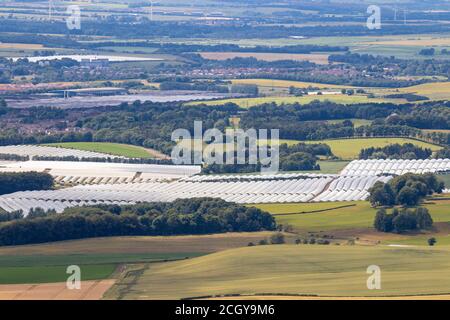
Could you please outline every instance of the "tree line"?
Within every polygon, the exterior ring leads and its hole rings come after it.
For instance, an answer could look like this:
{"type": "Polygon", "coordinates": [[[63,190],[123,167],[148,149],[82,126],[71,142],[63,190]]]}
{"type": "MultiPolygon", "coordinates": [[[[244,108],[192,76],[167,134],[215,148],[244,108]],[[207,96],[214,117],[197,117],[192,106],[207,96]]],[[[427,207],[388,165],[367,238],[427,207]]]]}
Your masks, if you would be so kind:
{"type": "Polygon", "coordinates": [[[0,175],[0,195],[12,193],[19,191],[36,190],[50,190],[53,186],[53,178],[50,174],[41,172],[2,172],[0,175]]]}
{"type": "Polygon", "coordinates": [[[52,212],[30,218],[20,219],[0,223],[0,245],[18,245],[94,237],[142,235],[165,235],[202,234],[232,232],[246,232],[277,229],[274,218],[268,213],[253,207],[247,207],[219,199],[207,198],[178,200],[170,203],[143,203],[130,206],[104,205],[89,207],[79,207],[66,209],[63,213],[59,214],[52,212]]]}
{"type": "Polygon", "coordinates": [[[391,144],[384,147],[371,147],[360,150],[359,159],[428,159],[432,154],[432,150],[428,148],[422,148],[411,143],[400,144],[396,143],[397,144],[391,144]]]}

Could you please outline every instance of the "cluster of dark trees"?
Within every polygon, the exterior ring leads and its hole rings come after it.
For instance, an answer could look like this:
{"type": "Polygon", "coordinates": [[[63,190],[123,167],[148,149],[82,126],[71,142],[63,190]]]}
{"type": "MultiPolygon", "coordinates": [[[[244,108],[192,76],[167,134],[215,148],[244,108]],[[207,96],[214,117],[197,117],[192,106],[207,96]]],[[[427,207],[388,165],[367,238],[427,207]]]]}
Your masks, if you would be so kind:
{"type": "Polygon", "coordinates": [[[435,157],[437,159],[450,159],[450,147],[446,147],[446,148],[441,149],[436,152],[435,157]]]}
{"type": "Polygon", "coordinates": [[[405,109],[403,112],[393,114],[385,121],[389,124],[394,125],[405,125],[422,129],[450,129],[450,104],[447,102],[442,102],[440,103],[431,103],[424,105],[420,105],[405,109]]]}
{"type": "Polygon", "coordinates": [[[159,88],[161,90],[188,90],[209,91],[223,93],[237,93],[246,95],[257,96],[259,91],[258,86],[250,84],[246,84],[232,85],[230,87],[226,84],[222,83],[216,83],[209,81],[200,81],[190,82],[189,79],[181,79],[177,78],[179,79],[161,81],[159,88]]]}
{"type": "Polygon", "coordinates": [[[173,103],[175,104],[153,103],[148,102],[144,103],[136,102],[130,105],[123,104],[119,111],[106,113],[101,115],[84,119],[82,126],[87,129],[94,131],[93,137],[93,141],[106,142],[117,142],[143,146],[156,149],[166,154],[170,154],[175,143],[170,140],[173,131],[180,128],[189,130],[193,137],[194,134],[194,121],[202,121],[204,130],[216,127],[222,130],[224,127],[229,125],[229,118],[242,109],[234,105],[213,107],[211,106],[197,106],[187,108],[181,104],[173,103]]]}
{"type": "MultiPolygon", "coordinates": [[[[279,146],[279,169],[282,171],[295,171],[316,170],[320,170],[320,166],[317,162],[318,156],[334,157],[329,146],[325,144],[309,144],[301,143],[289,146],[285,142],[279,146]]],[[[224,158],[224,164],[210,164],[203,167],[202,172],[206,174],[233,173],[247,173],[260,171],[262,167],[261,163],[255,164],[248,164],[248,148],[246,151],[246,164],[237,164],[237,160],[234,164],[226,164],[224,158]]],[[[235,158],[237,157],[237,153],[235,151],[235,158]]]]}
{"type": "Polygon", "coordinates": [[[391,213],[387,213],[387,211],[383,208],[378,210],[375,217],[374,224],[375,229],[382,232],[391,232],[402,233],[402,232],[418,230],[429,229],[433,226],[433,220],[427,208],[421,207],[413,209],[408,209],[404,208],[400,209],[394,208],[391,213]]]}
{"type": "Polygon", "coordinates": [[[3,222],[15,220],[22,219],[24,218],[23,211],[21,210],[10,212],[2,211],[4,210],[0,208],[0,223],[3,222]]]}
{"type": "Polygon", "coordinates": [[[385,96],[385,98],[390,99],[405,99],[409,102],[412,102],[429,100],[429,98],[428,97],[415,94],[411,93],[397,93],[395,94],[390,94],[385,96]]]}
{"type": "MultiPolygon", "coordinates": [[[[105,158],[101,157],[87,157],[65,156],[33,156],[32,160],[37,161],[64,161],[87,162],[92,162],[115,163],[142,164],[155,164],[168,165],[173,164],[172,160],[168,159],[142,158],[131,158],[109,157],[105,158]]],[[[14,155],[18,158],[11,157],[16,161],[25,161],[30,159],[27,157],[22,157],[14,155]]],[[[1,160],[3,155],[0,155],[1,160]]]]}
{"type": "Polygon", "coordinates": [[[253,96],[257,96],[259,92],[258,86],[257,85],[245,84],[237,84],[231,86],[231,93],[236,93],[240,94],[253,96]]]}
{"type": "Polygon", "coordinates": [[[240,125],[245,128],[259,128],[280,129],[280,138],[285,139],[310,140],[317,140],[334,138],[357,137],[371,137],[396,136],[413,137],[440,144],[448,144],[450,137],[448,133],[425,133],[418,129],[450,129],[450,106],[446,103],[439,104],[433,103],[417,106],[409,104],[398,105],[389,103],[371,104],[339,105],[328,101],[321,102],[315,101],[306,105],[295,104],[287,105],[265,104],[253,107],[241,115],[240,125]],[[325,120],[352,119],[352,118],[374,120],[371,124],[357,127],[349,120],[338,123],[329,123],[325,120]]]}
{"type": "Polygon", "coordinates": [[[38,172],[15,172],[13,173],[0,173],[0,195],[7,194],[19,191],[34,190],[47,190],[52,188],[53,184],[53,180],[52,176],[46,173],[38,172]]]}
{"type": "Polygon", "coordinates": [[[419,54],[425,56],[434,56],[436,50],[433,48],[424,48],[419,51],[419,54]]]}
{"type": "Polygon", "coordinates": [[[93,136],[92,132],[78,132],[56,133],[51,134],[39,133],[33,133],[33,134],[21,132],[20,130],[16,129],[11,129],[1,130],[0,128],[0,145],[7,145],[30,144],[42,144],[64,142],[88,142],[93,141],[93,136]]]}
{"type": "Polygon", "coordinates": [[[293,145],[283,144],[279,145],[280,165],[280,169],[283,171],[290,171],[313,170],[320,170],[320,166],[317,162],[317,156],[321,156],[332,157],[333,155],[329,146],[325,144],[310,144],[301,143],[293,145]]]}
{"type": "Polygon", "coordinates": [[[26,161],[30,160],[30,158],[29,156],[25,156],[14,154],[7,154],[1,153],[0,156],[0,160],[13,161],[26,161]]]}
{"type": "Polygon", "coordinates": [[[248,207],[226,202],[220,199],[204,198],[197,199],[177,200],[170,203],[144,203],[131,206],[103,205],[91,207],[80,207],[67,209],[61,214],[50,213],[40,214],[33,218],[21,219],[0,223],[0,245],[15,245],[46,242],[93,237],[136,235],[162,235],[201,234],[231,232],[246,232],[277,229],[274,218],[268,213],[253,207],[248,207]]]}
{"type": "Polygon", "coordinates": [[[259,60],[253,57],[237,57],[229,59],[223,60],[210,60],[202,58],[200,55],[184,54],[183,57],[195,62],[194,67],[199,67],[207,69],[220,68],[260,68],[283,69],[291,69],[298,70],[306,69],[310,70],[311,68],[315,67],[315,64],[308,61],[284,60],[267,61],[263,60],[259,60]]]}
{"type": "Polygon", "coordinates": [[[369,189],[369,200],[372,206],[390,206],[394,205],[413,206],[418,205],[425,197],[433,194],[434,193],[441,193],[444,188],[444,183],[438,180],[434,174],[428,173],[422,175],[416,174],[409,173],[395,177],[387,183],[379,182],[369,189]]]}
{"type": "Polygon", "coordinates": [[[432,150],[428,148],[422,148],[415,145],[411,143],[407,143],[403,144],[393,144],[383,147],[371,147],[360,150],[359,159],[425,159],[429,158],[432,154],[432,150]]]}
{"type": "Polygon", "coordinates": [[[194,83],[190,83],[174,81],[165,81],[160,83],[159,89],[162,90],[188,90],[209,91],[223,93],[228,93],[229,91],[228,86],[220,85],[209,83],[200,83],[196,82],[194,83]]]}

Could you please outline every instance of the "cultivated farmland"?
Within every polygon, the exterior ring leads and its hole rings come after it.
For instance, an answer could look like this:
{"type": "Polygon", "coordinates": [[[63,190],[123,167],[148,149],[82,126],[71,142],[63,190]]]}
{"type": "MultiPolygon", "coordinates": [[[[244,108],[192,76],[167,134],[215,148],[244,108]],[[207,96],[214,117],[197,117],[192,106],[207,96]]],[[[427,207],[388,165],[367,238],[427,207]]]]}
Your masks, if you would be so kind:
{"type": "MultiPolygon", "coordinates": [[[[254,206],[269,212],[275,215],[278,223],[287,224],[292,226],[297,230],[303,232],[338,231],[353,231],[353,234],[362,233],[355,230],[360,229],[365,229],[361,232],[367,234],[368,229],[373,229],[373,222],[377,209],[371,207],[369,202],[364,201],[346,202],[347,203],[338,202],[320,203],[314,204],[310,203],[288,204],[259,204],[254,206]],[[322,212],[314,212],[318,210],[322,210],[322,212]]],[[[450,222],[450,213],[448,209],[450,202],[449,200],[431,200],[423,205],[429,209],[431,215],[434,221],[438,223],[446,223],[450,222]]],[[[346,235],[352,234],[350,232],[346,235]]]]}
{"type": "Polygon", "coordinates": [[[150,237],[143,236],[137,237],[118,237],[87,239],[56,242],[36,245],[14,246],[0,248],[0,298],[6,289],[1,284],[17,284],[54,282],[65,281],[67,277],[66,270],[67,266],[75,264],[81,266],[83,280],[96,280],[110,278],[118,266],[127,263],[147,263],[159,261],[166,261],[190,258],[227,249],[246,246],[250,242],[256,242],[270,236],[271,232],[257,232],[253,233],[228,233],[215,235],[150,237]]]}
{"type": "Polygon", "coordinates": [[[253,98],[236,98],[217,100],[187,103],[186,105],[198,105],[202,104],[214,106],[217,105],[223,105],[229,103],[234,103],[244,108],[247,108],[267,103],[274,103],[278,105],[285,104],[291,104],[296,103],[303,104],[307,104],[313,101],[329,101],[342,104],[351,104],[371,102],[380,103],[388,101],[386,99],[374,98],[369,98],[365,95],[353,95],[351,96],[339,94],[331,94],[327,95],[310,95],[298,97],[292,96],[273,96],[253,98]]]}
{"type": "Polygon", "coordinates": [[[67,149],[72,149],[89,151],[96,152],[118,156],[121,156],[129,158],[150,158],[157,157],[161,158],[165,156],[153,150],[131,145],[112,143],[90,142],[70,142],[68,143],[61,143],[49,144],[49,146],[54,146],[67,149]]]}
{"type": "Polygon", "coordinates": [[[229,250],[185,261],[143,266],[143,274],[134,279],[135,283],[131,287],[126,273],[107,294],[107,298],[134,299],[175,299],[213,295],[237,294],[242,295],[280,294],[332,296],[391,296],[427,294],[447,294],[450,286],[450,249],[369,247],[351,246],[318,246],[272,245],[229,250]],[[383,290],[368,290],[366,286],[366,268],[372,264],[378,264],[383,271],[383,290]]]}
{"type": "Polygon", "coordinates": [[[411,143],[420,147],[425,148],[429,148],[434,151],[441,149],[441,147],[428,143],[412,139],[404,138],[353,138],[351,139],[343,139],[329,140],[315,141],[310,143],[324,143],[330,146],[332,150],[333,154],[343,159],[355,159],[359,154],[360,150],[365,148],[372,147],[382,147],[386,146],[390,144],[397,144],[411,143]]]}

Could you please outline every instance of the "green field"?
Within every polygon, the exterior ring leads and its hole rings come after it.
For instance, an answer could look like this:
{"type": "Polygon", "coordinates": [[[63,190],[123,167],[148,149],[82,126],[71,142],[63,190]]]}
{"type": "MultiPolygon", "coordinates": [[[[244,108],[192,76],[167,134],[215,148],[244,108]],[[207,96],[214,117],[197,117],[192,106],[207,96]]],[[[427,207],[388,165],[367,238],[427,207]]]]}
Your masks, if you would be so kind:
{"type": "MultiPolygon", "coordinates": [[[[413,144],[423,148],[429,148],[433,151],[441,150],[441,147],[428,143],[412,139],[404,138],[355,138],[353,139],[343,139],[314,141],[310,141],[307,143],[324,143],[329,145],[334,155],[338,156],[342,159],[354,159],[358,158],[360,150],[365,148],[372,147],[382,147],[386,146],[390,144],[396,144],[413,143],[413,144]]],[[[289,142],[293,144],[296,142],[289,142]]]]}
{"type": "MultiPolygon", "coordinates": [[[[408,239],[399,239],[394,241],[392,240],[383,241],[382,243],[387,244],[404,244],[409,245],[422,246],[427,244],[427,240],[431,237],[429,236],[416,236],[416,237],[408,239]]],[[[437,243],[434,245],[437,247],[446,246],[450,246],[450,236],[448,233],[447,235],[443,235],[435,237],[437,239],[437,243]]]]}
{"type": "Polygon", "coordinates": [[[0,284],[38,283],[59,282],[65,281],[67,278],[66,270],[69,265],[78,265],[81,269],[82,280],[95,280],[109,278],[118,265],[124,263],[148,262],[181,259],[201,255],[197,253],[183,253],[131,254],[123,253],[121,254],[88,254],[56,255],[0,255],[0,284]]]}
{"type": "MultiPolygon", "coordinates": [[[[411,143],[423,148],[430,148],[433,152],[442,149],[442,147],[429,143],[409,138],[349,138],[347,139],[335,139],[319,140],[305,141],[282,139],[279,140],[280,144],[285,143],[289,145],[292,145],[300,143],[310,143],[312,144],[323,143],[328,145],[335,156],[339,157],[343,160],[350,160],[357,159],[361,150],[365,148],[374,147],[383,147],[392,144],[397,144],[411,143]]],[[[257,142],[261,144],[266,143],[266,141],[261,139],[257,142]]]]}
{"type": "MultiPolygon", "coordinates": [[[[273,214],[288,213],[300,213],[339,207],[346,205],[354,205],[354,206],[342,208],[316,213],[301,214],[293,215],[277,215],[276,218],[277,223],[292,225],[297,231],[315,231],[313,232],[336,230],[347,230],[358,228],[373,229],[373,223],[376,211],[367,201],[357,201],[355,202],[337,202],[315,203],[283,204],[259,204],[254,206],[273,214]]],[[[423,205],[430,210],[434,222],[450,222],[450,201],[448,200],[430,202],[423,205]]]]}
{"type": "Polygon", "coordinates": [[[450,292],[450,248],[394,248],[382,246],[343,246],[295,245],[269,245],[228,250],[184,261],[148,265],[143,268],[140,276],[125,275],[107,294],[106,298],[137,299],[175,299],[213,295],[235,294],[246,295],[285,294],[335,296],[387,296],[437,294],[445,294],[450,292]],[[366,284],[368,277],[366,271],[369,265],[378,265],[381,269],[382,290],[368,290],[366,284]]]}
{"type": "Polygon", "coordinates": [[[50,146],[81,150],[97,152],[109,154],[118,156],[122,156],[130,158],[154,158],[150,151],[142,147],[130,145],[114,143],[100,142],[69,142],[67,143],[61,143],[47,144],[50,146]]]}
{"type": "Polygon", "coordinates": [[[349,96],[347,95],[337,94],[335,95],[311,95],[299,97],[291,96],[272,96],[268,97],[246,98],[235,98],[218,100],[186,103],[189,106],[193,106],[203,104],[212,106],[221,105],[228,103],[234,103],[243,108],[248,108],[267,103],[274,103],[278,105],[285,104],[294,104],[292,103],[307,104],[315,100],[324,101],[329,101],[337,103],[346,104],[366,103],[367,102],[382,103],[387,101],[386,99],[370,98],[364,95],[355,95],[349,96]]]}
{"type": "Polygon", "coordinates": [[[360,228],[371,228],[376,210],[370,207],[370,203],[363,201],[355,202],[336,202],[314,203],[284,204],[263,204],[255,205],[256,207],[274,214],[287,213],[296,213],[309,212],[317,210],[321,210],[354,204],[355,206],[343,208],[317,213],[302,214],[294,215],[277,215],[276,218],[277,223],[292,225],[296,230],[307,231],[324,231],[341,229],[360,228]]]}
{"type": "MultiPolygon", "coordinates": [[[[326,161],[320,160],[316,162],[320,165],[320,173],[327,174],[336,174],[343,170],[345,166],[350,162],[348,161],[326,161]]],[[[316,171],[310,171],[313,172],[318,172],[316,171]]]]}

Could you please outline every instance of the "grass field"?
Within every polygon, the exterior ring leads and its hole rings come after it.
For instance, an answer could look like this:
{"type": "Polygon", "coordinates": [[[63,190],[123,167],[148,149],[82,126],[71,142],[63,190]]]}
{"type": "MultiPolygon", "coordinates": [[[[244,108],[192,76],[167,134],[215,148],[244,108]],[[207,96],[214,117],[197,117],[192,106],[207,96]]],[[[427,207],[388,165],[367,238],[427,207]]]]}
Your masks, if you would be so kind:
{"type": "Polygon", "coordinates": [[[296,103],[303,104],[307,104],[313,101],[329,101],[342,104],[353,104],[371,102],[378,103],[387,102],[387,99],[373,98],[369,98],[364,95],[353,95],[351,96],[339,94],[332,95],[311,95],[298,97],[292,96],[275,96],[251,98],[234,98],[217,100],[187,103],[186,105],[191,106],[203,104],[212,106],[223,105],[229,103],[234,103],[243,108],[248,108],[267,103],[274,103],[278,105],[285,104],[291,104],[296,103]]]}
{"type": "Polygon", "coordinates": [[[189,260],[159,264],[147,265],[142,268],[140,276],[126,275],[106,294],[106,298],[135,299],[175,299],[210,295],[239,294],[243,295],[271,293],[286,294],[334,296],[390,296],[428,294],[448,294],[450,290],[450,248],[403,248],[356,246],[280,245],[270,245],[233,249],[189,260]],[[381,269],[382,290],[368,290],[366,284],[369,275],[365,272],[370,265],[378,265],[381,269]]]}
{"type": "MultiPolygon", "coordinates": [[[[345,166],[350,162],[346,161],[326,161],[320,160],[316,162],[320,165],[320,173],[327,174],[336,174],[343,170],[345,166]]],[[[318,172],[316,171],[310,171],[313,172],[318,172]]]]}
{"type": "Polygon", "coordinates": [[[100,142],[70,142],[66,143],[60,143],[48,144],[48,146],[53,146],[65,148],[81,150],[105,153],[118,156],[122,156],[130,158],[152,158],[155,156],[147,149],[141,147],[130,145],[114,143],[100,142]]]}
{"type": "Polygon", "coordinates": [[[450,82],[435,82],[433,83],[428,83],[422,84],[415,86],[403,88],[398,89],[400,92],[413,93],[426,96],[432,100],[443,100],[450,99],[450,82]]]}
{"type": "Polygon", "coordinates": [[[365,201],[359,201],[357,202],[340,202],[318,203],[281,204],[263,204],[255,205],[256,207],[274,214],[287,213],[294,213],[309,212],[313,211],[339,207],[345,205],[349,205],[353,204],[354,206],[316,213],[292,215],[277,215],[276,218],[277,223],[292,225],[296,230],[303,231],[322,231],[357,228],[372,228],[374,218],[376,210],[370,207],[369,203],[365,201]]]}
{"type": "MultiPolygon", "coordinates": [[[[362,149],[370,147],[383,147],[392,144],[397,144],[411,143],[423,148],[429,148],[433,151],[440,150],[442,147],[418,140],[407,138],[351,138],[347,139],[335,139],[307,141],[280,139],[280,143],[285,143],[289,145],[297,144],[302,142],[314,144],[315,143],[323,143],[329,145],[334,155],[341,158],[343,160],[350,160],[357,159],[359,154],[362,149]]],[[[259,143],[265,143],[261,139],[259,143]]]]}
{"type": "Polygon", "coordinates": [[[424,142],[406,138],[359,138],[354,139],[339,139],[333,140],[311,141],[307,143],[324,143],[330,146],[333,154],[343,159],[354,159],[358,157],[360,150],[365,148],[372,147],[383,147],[388,145],[397,143],[401,144],[408,143],[413,143],[413,144],[423,148],[429,148],[433,151],[441,150],[441,147],[431,144],[424,142]]]}
{"type": "Polygon", "coordinates": [[[377,232],[373,227],[373,223],[376,211],[376,209],[370,207],[369,203],[364,201],[350,202],[312,203],[286,204],[264,204],[256,205],[256,207],[274,214],[278,224],[292,227],[294,231],[305,237],[312,233],[320,235],[333,235],[336,241],[345,244],[349,238],[356,239],[362,244],[376,244],[381,242],[386,244],[415,245],[427,246],[427,239],[434,236],[438,241],[438,247],[449,245],[450,221],[450,200],[431,200],[423,205],[429,209],[431,215],[434,221],[434,228],[431,230],[402,234],[377,232]],[[317,210],[328,210],[320,212],[311,212],[317,210]]]}
{"type": "MultiPolygon", "coordinates": [[[[354,206],[342,208],[316,213],[301,214],[293,215],[276,215],[276,219],[277,223],[293,226],[295,230],[302,232],[314,232],[336,230],[367,229],[373,229],[373,223],[376,211],[367,201],[357,201],[355,202],[340,202],[318,203],[280,204],[261,204],[255,205],[256,207],[274,214],[287,213],[301,213],[340,207],[346,205],[354,205],[354,206]]],[[[424,206],[428,208],[435,223],[444,222],[450,222],[450,200],[429,201],[424,206]]]]}
{"type": "Polygon", "coordinates": [[[283,80],[261,79],[236,79],[231,81],[234,84],[253,84],[264,87],[272,87],[287,88],[291,87],[300,88],[305,88],[312,87],[322,89],[333,89],[354,88],[358,88],[356,87],[348,86],[317,83],[309,82],[293,81],[283,80]]]}

